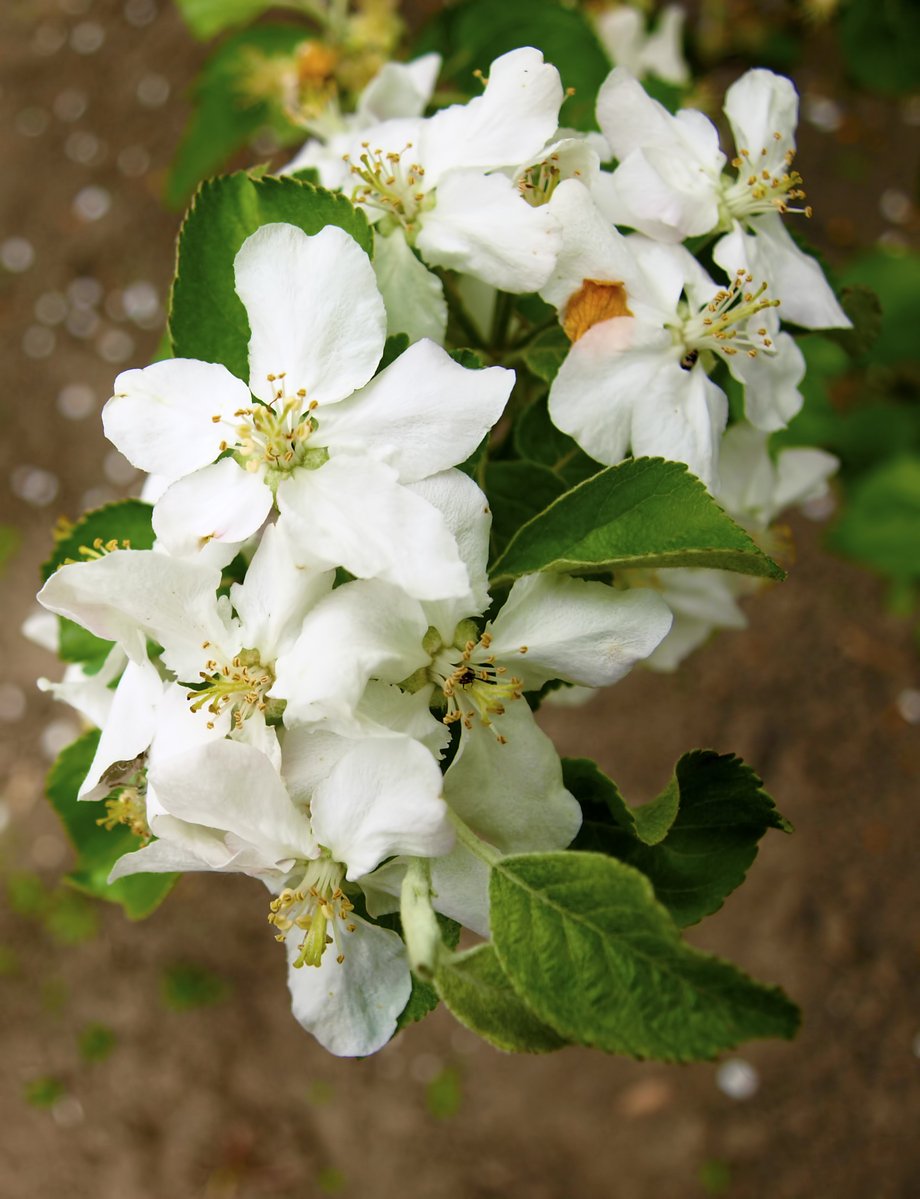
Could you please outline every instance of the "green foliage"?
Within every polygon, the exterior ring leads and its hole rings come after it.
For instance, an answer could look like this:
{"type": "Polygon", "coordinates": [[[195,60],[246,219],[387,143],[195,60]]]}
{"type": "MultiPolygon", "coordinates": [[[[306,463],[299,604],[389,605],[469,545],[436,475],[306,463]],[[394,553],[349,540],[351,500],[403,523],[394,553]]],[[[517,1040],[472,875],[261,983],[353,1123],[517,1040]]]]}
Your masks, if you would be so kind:
{"type": "Polygon", "coordinates": [[[341,1193],[345,1186],[346,1182],[345,1174],[338,1167],[330,1166],[324,1166],[318,1172],[316,1178],[317,1187],[323,1194],[334,1195],[341,1193]]]}
{"type": "Polygon", "coordinates": [[[793,1037],[799,1021],[797,1009],[779,989],[759,985],[730,964],[685,946],[666,909],[657,902],[648,879],[634,868],[598,853],[524,854],[502,859],[493,867],[490,888],[492,937],[499,962],[515,988],[540,1019],[566,1040],[636,1057],[673,1061],[706,1060],[750,1037],[793,1037]]]}
{"type": "Polygon", "coordinates": [[[497,1048],[510,1052],[542,1053],[561,1049],[567,1042],[538,1019],[514,990],[491,944],[482,944],[446,960],[439,968],[436,979],[436,989],[454,1017],[468,1028],[497,1048]]]}
{"type": "Polygon", "coordinates": [[[288,222],[313,235],[329,224],[343,228],[369,255],[372,251],[372,234],[364,216],[345,197],[290,178],[256,178],[242,172],[205,182],[197,192],[180,233],[177,272],[171,296],[169,327],[175,355],[224,364],[235,375],[248,382],[248,352],[249,330],[245,309],[234,289],[233,261],[244,241],[262,225],[273,222],[288,222]]]}
{"type": "Polygon", "coordinates": [[[10,908],[19,915],[39,922],[48,934],[61,945],[77,944],[92,938],[98,932],[95,914],[81,897],[60,887],[47,887],[38,875],[26,872],[12,874],[7,881],[7,892],[10,908]]]}
{"type": "Polygon", "coordinates": [[[98,731],[93,730],[84,734],[60,754],[50,772],[46,784],[47,794],[77,852],[77,863],[66,879],[77,889],[91,896],[120,904],[130,919],[139,920],[149,915],[162,901],[171,889],[178,876],[174,874],[136,874],[109,884],[107,880],[112,867],[119,857],[140,847],[139,839],[124,825],[108,830],[97,823],[107,813],[100,802],[77,801],[77,794],[91,764],[100,736],[98,731]]]}
{"type": "Polygon", "coordinates": [[[193,34],[201,40],[206,40],[228,28],[248,22],[271,8],[282,8],[303,9],[303,5],[297,0],[176,0],[177,6],[193,34]]]}
{"type": "Polygon", "coordinates": [[[535,375],[548,384],[552,383],[568,352],[571,344],[562,327],[556,324],[540,333],[529,342],[521,352],[526,366],[535,375]]]}
{"type": "Polygon", "coordinates": [[[915,89],[920,78],[920,9],[913,0],[885,0],[884,5],[872,0],[848,0],[842,9],[839,26],[840,47],[848,72],[858,84],[868,90],[897,95],[915,89]]]}
{"type": "Polygon", "coordinates": [[[160,994],[163,1005],[171,1010],[179,1012],[216,1004],[227,997],[231,990],[229,982],[214,972],[204,967],[188,963],[177,963],[165,970],[160,982],[160,994]]]}
{"type": "Polygon", "coordinates": [[[121,548],[126,541],[132,549],[150,549],[154,540],[151,517],[152,506],[137,499],[127,499],[108,504],[86,513],[74,524],[69,526],[56,539],[52,554],[41,568],[42,582],[46,581],[59,567],[69,561],[83,561],[97,553],[92,549],[96,541],[106,544],[113,540],[121,548]],[[82,548],[93,552],[88,555],[82,552],[82,548]]]}
{"type": "Polygon", "coordinates": [[[573,439],[556,428],[550,419],[545,396],[532,403],[523,411],[514,426],[514,448],[521,458],[551,468],[570,488],[603,470],[602,466],[587,455],[573,439]]]}
{"type": "Polygon", "coordinates": [[[825,335],[843,347],[852,358],[858,358],[867,353],[877,340],[882,328],[882,310],[880,298],[872,288],[859,284],[842,289],[840,299],[843,307],[853,326],[851,329],[828,330],[825,335]]]}
{"type": "Polygon", "coordinates": [[[19,547],[21,538],[19,532],[12,526],[0,524],[0,574],[4,570],[7,564],[19,547]]]}
{"type": "Polygon", "coordinates": [[[607,468],[573,488],[521,528],[493,566],[493,578],[513,578],[536,571],[599,572],[629,567],[710,567],[775,578],[785,577],[779,567],[720,509],[699,480],[692,476],[683,464],[644,457],[607,468]]]}
{"type": "Polygon", "coordinates": [[[16,952],[12,949],[4,945],[0,945],[0,979],[16,977],[20,972],[21,966],[19,958],[16,952]]]}
{"type": "Polygon", "coordinates": [[[107,1059],[113,1051],[117,1043],[117,1036],[111,1028],[101,1023],[93,1023],[86,1026],[80,1033],[78,1039],[78,1048],[80,1056],[86,1063],[99,1063],[107,1059]]]}
{"type": "Polygon", "coordinates": [[[506,0],[498,6],[489,0],[466,0],[441,11],[422,33],[412,50],[412,56],[434,50],[444,55],[443,82],[466,97],[479,94],[480,86],[472,73],[477,70],[486,71],[495,58],[517,47],[532,46],[543,51],[544,57],[558,68],[564,87],[576,89],[562,110],[561,120],[564,125],[585,129],[595,129],[594,106],[597,92],[610,70],[610,64],[583,12],[573,7],[564,7],[556,0],[506,0]]]}
{"type": "Polygon", "coordinates": [[[94,674],[101,668],[114,643],[100,638],[64,617],[58,617],[58,655],[64,662],[81,663],[89,674],[94,674]]]}
{"type": "Polygon", "coordinates": [[[671,780],[659,797],[640,807],[628,808],[614,783],[605,777],[593,762],[584,759],[564,761],[564,782],[583,807],[584,821],[573,848],[608,854],[640,870],[651,881],[656,897],[679,925],[690,925],[719,909],[728,895],[741,884],[757,853],[759,840],[769,828],[792,831],[762,787],[762,780],[737,757],[700,749],[682,756],[671,780]]]}
{"type": "Polygon", "coordinates": [[[447,1066],[428,1085],[426,1092],[426,1106],[430,1114],[437,1119],[447,1119],[456,1115],[460,1108],[462,1100],[461,1076],[456,1067],[447,1066]]]}
{"type": "MultiPolygon", "coordinates": [[[[396,1032],[422,1019],[438,1006],[439,997],[434,985],[417,977],[413,974],[411,979],[412,987],[409,1000],[397,1019],[396,1032]]],[[[460,924],[438,913],[437,918],[443,943],[452,950],[457,944],[460,936],[460,924]]],[[[395,931],[402,935],[402,924],[396,913],[379,918],[378,923],[395,931]]]]}
{"type": "Polygon", "coordinates": [[[28,1105],[41,1109],[49,1109],[61,1098],[66,1094],[66,1088],[61,1080],[52,1076],[41,1076],[27,1082],[23,1089],[23,1097],[28,1105]]]}
{"type": "Polygon", "coordinates": [[[548,507],[565,492],[565,483],[548,467],[529,462],[486,461],[482,483],[492,512],[492,553],[495,558],[502,553],[521,526],[548,507]]]}
{"type": "Polygon", "coordinates": [[[301,25],[261,25],[232,36],[218,48],[202,69],[195,86],[193,112],[174,159],[165,190],[165,203],[175,208],[182,206],[197,184],[225,164],[231,155],[263,128],[270,128],[282,145],[304,140],[304,131],[283,116],[276,104],[247,92],[247,78],[257,59],[288,56],[307,34],[301,25]]]}
{"type": "Polygon", "coordinates": [[[828,536],[831,547],[847,557],[852,557],[897,580],[920,579],[920,455],[913,454],[895,458],[882,463],[856,481],[848,493],[846,507],[828,536]]]}

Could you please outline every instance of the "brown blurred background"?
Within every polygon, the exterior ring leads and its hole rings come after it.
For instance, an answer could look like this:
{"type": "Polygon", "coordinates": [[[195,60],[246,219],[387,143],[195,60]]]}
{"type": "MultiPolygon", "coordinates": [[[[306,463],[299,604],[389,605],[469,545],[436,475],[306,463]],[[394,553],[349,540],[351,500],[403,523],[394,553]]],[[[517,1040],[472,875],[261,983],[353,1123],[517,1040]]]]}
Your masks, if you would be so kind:
{"type": "MultiPolygon", "coordinates": [[[[920,673],[907,626],[886,613],[880,584],[821,551],[819,525],[795,519],[798,561],[787,583],[749,602],[750,631],[722,635],[670,678],[638,672],[589,708],[545,714],[562,753],[594,755],[636,802],[656,793],[682,751],[702,745],[739,753],[762,774],[796,835],[770,834],[746,884],[694,939],[786,989],[804,1006],[804,1031],[793,1045],[752,1044],[724,1062],[677,1069],[622,1061],[571,1049],[546,1059],[503,1057],[439,1013],[366,1062],[336,1061],[316,1046],[291,1018],[281,957],[265,926],[261,885],[239,877],[187,877],[146,925],[132,926],[116,911],[86,902],[58,885],[71,854],[41,791],[53,755],[79,731],[74,716],[34,689],[36,675],[58,673],[54,658],[20,639],[54,520],[131,491],[137,474],[103,439],[98,415],[117,371],[149,361],[160,335],[178,221],[157,199],[188,110],[185,94],[206,52],[191,39],[168,0],[5,0],[0,15],[2,182],[0,237],[0,317],[4,335],[0,524],[16,528],[20,545],[0,576],[5,620],[0,679],[0,853],[5,901],[0,919],[0,1004],[4,1069],[0,1083],[0,1196],[9,1199],[298,1199],[326,1195],[461,1199],[688,1199],[912,1199],[920,1193],[917,1127],[920,1020],[915,994],[919,947],[916,878],[920,673]]],[[[889,102],[851,92],[818,33],[798,80],[805,114],[799,159],[817,213],[811,229],[833,260],[860,247],[911,237],[919,101],[889,102]]]]}

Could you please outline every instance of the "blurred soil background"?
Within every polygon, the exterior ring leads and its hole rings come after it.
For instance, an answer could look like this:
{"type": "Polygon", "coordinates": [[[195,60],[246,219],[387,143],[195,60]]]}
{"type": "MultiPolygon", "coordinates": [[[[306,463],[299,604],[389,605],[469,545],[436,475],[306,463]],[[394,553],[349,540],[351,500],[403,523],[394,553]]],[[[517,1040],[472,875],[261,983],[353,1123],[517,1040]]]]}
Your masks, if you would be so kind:
{"type": "MultiPolygon", "coordinates": [[[[913,1199],[920,1194],[917,866],[920,669],[907,624],[886,613],[883,587],[865,573],[823,553],[819,524],[795,519],[798,560],[787,583],[749,601],[750,631],[723,634],[671,677],[638,672],[584,710],[548,710],[544,719],[563,753],[594,755],[635,802],[657,793],[681,752],[701,745],[739,753],[762,774],[796,835],[770,833],[745,885],[694,939],[787,989],[804,1009],[804,1028],[796,1043],[746,1045],[735,1059],[681,1069],[627,1062],[573,1049],[543,1059],[501,1056],[438,1012],[368,1061],[338,1061],[321,1050],[290,1016],[283,959],[264,924],[264,889],[243,877],[189,876],[143,927],[58,885],[71,853],[41,791],[50,760],[79,730],[73,717],[34,688],[35,676],[58,671],[54,658],[20,639],[54,520],[129,492],[137,475],[103,439],[98,414],[118,370],[147,363],[159,339],[178,219],[157,198],[187,114],[186,92],[207,51],[191,39],[168,0],[5,0],[0,11],[2,182],[0,241],[0,317],[4,336],[0,524],[15,527],[20,543],[1,576],[4,622],[0,684],[0,862],[4,900],[0,921],[0,1197],[10,1199],[306,1199],[317,1196],[471,1199],[913,1199]]],[[[914,237],[919,101],[889,102],[851,91],[820,32],[796,78],[804,100],[799,161],[816,214],[810,230],[833,262],[861,247],[914,237]]]]}

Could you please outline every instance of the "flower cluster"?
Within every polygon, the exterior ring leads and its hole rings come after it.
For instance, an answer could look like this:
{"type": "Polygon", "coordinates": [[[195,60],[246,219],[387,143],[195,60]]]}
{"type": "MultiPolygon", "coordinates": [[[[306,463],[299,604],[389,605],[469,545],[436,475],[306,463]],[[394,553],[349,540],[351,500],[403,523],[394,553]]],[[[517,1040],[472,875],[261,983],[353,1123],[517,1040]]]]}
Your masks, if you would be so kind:
{"type": "Polygon", "coordinates": [[[502,294],[538,293],[572,342],[549,391],[549,416],[601,468],[635,455],[684,461],[744,525],[761,534],[780,508],[820,490],[834,463],[815,451],[789,451],[773,464],[766,439],[798,410],[802,359],[779,314],[808,327],[847,323],[815,262],[798,251],[781,224],[802,191],[792,165],[795,98],[788,80],[752,71],[730,90],[726,110],[739,146],[729,172],[711,124],[698,112],[667,113],[618,67],[597,98],[601,137],[558,128],[564,93],[557,70],[528,48],[494,61],[481,97],[422,116],[438,63],[389,64],[337,130],[307,144],[291,170],[311,165],[373,224],[373,261],[349,234],[331,223],[312,235],[289,223],[263,223],[234,256],[234,287],[249,324],[247,380],[218,363],[178,357],[120,374],[103,416],[107,437],[146,476],[155,542],[145,550],[110,541],[57,568],[38,596],[45,608],[109,643],[103,667],[49,685],[102,730],[78,798],[105,802],[101,825],[126,825],[139,839],[110,875],[198,870],[248,873],[268,887],[267,921],[286,948],[294,1016],[336,1055],[367,1055],[389,1041],[411,993],[410,958],[418,966],[417,902],[485,937],[490,931],[488,864],[496,855],[565,849],[578,832],[582,813],[529,703],[548,685],[609,686],[650,655],[672,665],[719,617],[706,589],[719,572],[637,571],[595,581],[546,570],[497,588],[488,576],[492,511],[478,482],[461,468],[502,420],[516,378],[509,368],[465,366],[443,348],[449,318],[445,282],[467,298],[471,325],[483,324],[502,294]],[[728,429],[722,368],[743,389],[746,419],[728,429]],[[682,242],[710,234],[717,282],[682,242]],[[407,334],[409,346],[394,357],[387,336],[407,334]],[[689,628],[668,646],[673,613],[689,628]]]}

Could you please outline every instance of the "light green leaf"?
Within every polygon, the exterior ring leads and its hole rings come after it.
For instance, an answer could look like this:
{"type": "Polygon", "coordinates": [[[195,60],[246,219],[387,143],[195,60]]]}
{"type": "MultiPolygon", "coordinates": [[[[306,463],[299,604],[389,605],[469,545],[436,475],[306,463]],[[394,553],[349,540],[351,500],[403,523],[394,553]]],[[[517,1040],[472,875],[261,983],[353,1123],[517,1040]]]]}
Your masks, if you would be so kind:
{"type": "Polygon", "coordinates": [[[209,39],[225,29],[250,21],[270,8],[289,8],[303,11],[304,6],[301,0],[176,0],[177,6],[193,34],[201,40],[209,39]]]}
{"type": "Polygon", "coordinates": [[[631,567],[708,567],[781,579],[785,574],[717,504],[684,464],[653,458],[639,458],[605,469],[570,490],[520,529],[492,569],[493,581],[544,570],[587,573],[631,567]]]}
{"type": "Polygon", "coordinates": [[[920,577],[920,457],[906,455],[883,463],[853,484],[845,509],[830,534],[829,541],[833,549],[897,579],[914,579],[920,577]]]}
{"type": "Polygon", "coordinates": [[[510,1052],[544,1053],[562,1048],[567,1043],[551,1029],[539,1021],[513,989],[499,962],[492,944],[483,944],[446,960],[438,970],[435,982],[438,993],[456,1019],[497,1048],[510,1052]]]}
{"type": "Polygon", "coordinates": [[[489,0],[468,0],[445,9],[431,22],[413,48],[411,56],[435,49],[446,58],[441,78],[467,96],[479,94],[479,86],[473,76],[474,69],[486,72],[495,58],[517,47],[532,46],[542,50],[546,59],[559,69],[564,86],[576,89],[562,110],[561,118],[563,125],[595,129],[594,106],[597,92],[610,70],[610,64],[583,12],[572,7],[565,7],[556,0],[505,0],[498,5],[489,0]]]}
{"type": "Polygon", "coordinates": [[[243,146],[261,129],[269,126],[282,145],[293,144],[304,140],[304,131],[285,118],[278,105],[251,93],[247,86],[249,73],[259,60],[288,56],[307,35],[303,27],[291,25],[261,25],[232,36],[218,48],[202,69],[195,86],[192,114],[175,156],[165,190],[165,201],[170,207],[180,208],[199,182],[222,167],[236,150],[243,146]]]}
{"type": "Polygon", "coordinates": [[[677,1061],[706,1060],[750,1038],[795,1035],[799,1021],[798,1010],[779,989],[760,985],[729,964],[684,945],[667,911],[656,901],[649,881],[634,868],[600,854],[566,852],[508,857],[493,866],[490,888],[492,937],[499,962],[515,988],[540,1019],[569,1041],[642,1058],[677,1061]]]}
{"type": "Polygon", "coordinates": [[[604,853],[632,865],[648,877],[658,898],[679,925],[692,924],[720,908],[728,895],[740,885],[757,854],[758,842],[769,828],[792,831],[762,787],[762,780],[737,757],[700,749],[682,757],[662,794],[647,804],[633,809],[626,806],[616,786],[591,762],[584,759],[564,761],[564,782],[582,806],[584,821],[573,848],[604,853]]]}
{"type": "Polygon", "coordinates": [[[246,312],[234,288],[233,260],[246,238],[267,222],[288,222],[313,235],[329,224],[343,228],[370,255],[372,248],[372,234],[365,218],[345,197],[290,178],[254,178],[243,172],[205,182],[198,191],[184,222],[179,241],[177,273],[172,292],[169,326],[175,356],[220,363],[248,383],[248,352],[249,330],[246,312]]]}
{"type": "Polygon", "coordinates": [[[114,643],[97,637],[74,622],[62,617],[58,617],[59,636],[58,641],[58,655],[64,662],[79,663],[92,667],[87,673],[95,673],[102,665],[114,643]]]}
{"type": "Polygon", "coordinates": [[[96,555],[80,553],[83,547],[92,551],[95,541],[99,540],[104,545],[114,540],[121,548],[126,541],[132,549],[150,549],[154,540],[151,515],[153,506],[136,499],[128,499],[111,503],[86,513],[74,524],[66,526],[56,537],[53,553],[41,568],[42,582],[46,581],[66,561],[81,561],[96,555]]]}
{"type": "Polygon", "coordinates": [[[120,904],[130,919],[139,920],[149,915],[162,902],[177,880],[177,874],[138,874],[121,879],[110,885],[106,881],[114,862],[124,854],[139,849],[140,841],[125,827],[119,826],[110,831],[96,823],[106,812],[101,802],[77,801],[77,793],[92,761],[100,736],[97,729],[86,733],[62,751],[51,770],[46,783],[47,794],[77,852],[77,864],[67,880],[80,891],[98,898],[120,904]]]}

